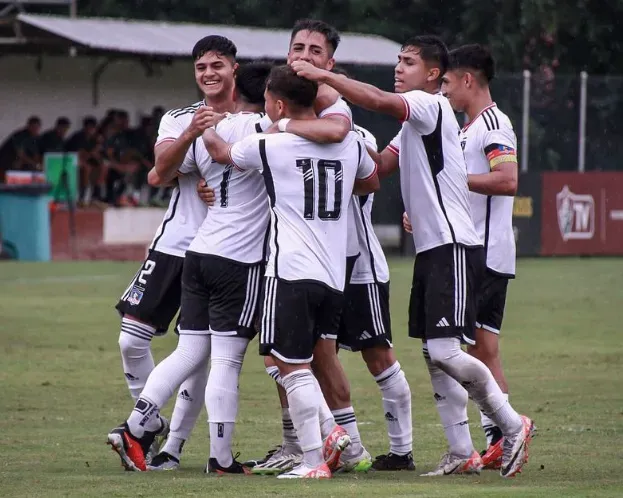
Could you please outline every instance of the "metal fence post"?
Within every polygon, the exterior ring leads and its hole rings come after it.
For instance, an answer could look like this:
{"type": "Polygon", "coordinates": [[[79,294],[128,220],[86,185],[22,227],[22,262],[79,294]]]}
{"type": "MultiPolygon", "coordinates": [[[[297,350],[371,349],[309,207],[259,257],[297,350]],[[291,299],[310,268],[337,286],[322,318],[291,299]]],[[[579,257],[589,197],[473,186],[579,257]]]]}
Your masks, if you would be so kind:
{"type": "Polygon", "coordinates": [[[530,105],[531,83],[531,72],[528,70],[523,70],[523,99],[522,122],[521,153],[521,173],[527,173],[528,169],[529,149],[530,105]]]}
{"type": "Polygon", "coordinates": [[[580,101],[579,124],[578,151],[578,172],[582,173],[585,172],[586,135],[587,96],[587,85],[588,75],[586,71],[582,71],[580,74],[580,101]]]}

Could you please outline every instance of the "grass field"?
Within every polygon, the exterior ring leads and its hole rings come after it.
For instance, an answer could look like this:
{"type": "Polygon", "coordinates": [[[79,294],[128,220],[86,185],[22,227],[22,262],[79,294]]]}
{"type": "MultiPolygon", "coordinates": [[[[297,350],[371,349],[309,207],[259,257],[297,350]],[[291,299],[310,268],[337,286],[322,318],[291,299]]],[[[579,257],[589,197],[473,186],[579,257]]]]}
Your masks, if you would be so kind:
{"type": "MultiPolygon", "coordinates": [[[[110,263],[0,264],[0,481],[0,496],[275,496],[372,497],[416,496],[623,496],[623,364],[623,259],[520,260],[518,271],[520,278],[511,284],[502,343],[503,357],[514,406],[535,419],[540,433],[533,443],[530,463],[518,478],[504,482],[496,472],[485,472],[479,477],[449,477],[433,480],[418,476],[435,466],[445,447],[418,342],[405,338],[411,261],[392,260],[392,315],[396,351],[412,387],[417,473],[371,473],[367,475],[345,475],[326,482],[281,482],[273,478],[205,476],[202,471],[208,455],[207,432],[204,414],[185,450],[179,473],[125,473],[117,457],[104,443],[108,430],[126,417],[132,406],[123,377],[117,344],[120,323],[112,305],[136,270],[136,263],[110,263]]],[[[280,440],[280,414],[274,389],[252,344],[241,378],[241,406],[235,444],[243,459],[260,456],[280,440]]],[[[363,441],[373,455],[386,451],[385,427],[378,389],[356,354],[341,354],[352,384],[352,393],[363,441]]],[[[154,340],[155,356],[159,360],[175,347],[175,334],[154,340]]],[[[476,411],[470,407],[471,427],[478,449],[484,444],[476,411]]]]}

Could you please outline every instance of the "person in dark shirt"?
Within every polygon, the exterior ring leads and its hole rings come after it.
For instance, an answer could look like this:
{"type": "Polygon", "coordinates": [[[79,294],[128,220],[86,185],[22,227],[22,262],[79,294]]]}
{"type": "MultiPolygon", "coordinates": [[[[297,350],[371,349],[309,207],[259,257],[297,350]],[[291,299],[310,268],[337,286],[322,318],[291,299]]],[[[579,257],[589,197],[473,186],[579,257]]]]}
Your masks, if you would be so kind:
{"type": "Polygon", "coordinates": [[[4,181],[4,172],[12,169],[30,171],[41,171],[41,154],[39,146],[39,136],[41,128],[41,120],[38,116],[33,116],[28,119],[26,127],[15,132],[6,139],[0,147],[0,172],[1,180],[4,181]]]}
{"type": "Polygon", "coordinates": [[[42,156],[47,153],[61,153],[65,151],[65,138],[70,127],[70,122],[68,118],[64,117],[59,117],[56,122],[55,127],[45,132],[39,139],[39,148],[42,156]]]}
{"type": "Polygon", "coordinates": [[[125,206],[138,205],[138,194],[135,187],[136,175],[140,169],[140,162],[136,160],[136,156],[131,147],[131,132],[129,128],[129,114],[125,111],[114,111],[106,129],[106,135],[104,139],[104,160],[108,163],[109,169],[107,184],[107,201],[118,206],[125,206]]]}
{"type": "Polygon", "coordinates": [[[65,147],[68,152],[74,152],[78,154],[78,163],[80,175],[80,196],[79,203],[84,206],[92,204],[98,207],[105,207],[103,202],[105,198],[106,181],[108,170],[102,159],[102,138],[98,131],[96,118],[90,116],[83,119],[83,128],[71,136],[67,142],[65,147]]]}

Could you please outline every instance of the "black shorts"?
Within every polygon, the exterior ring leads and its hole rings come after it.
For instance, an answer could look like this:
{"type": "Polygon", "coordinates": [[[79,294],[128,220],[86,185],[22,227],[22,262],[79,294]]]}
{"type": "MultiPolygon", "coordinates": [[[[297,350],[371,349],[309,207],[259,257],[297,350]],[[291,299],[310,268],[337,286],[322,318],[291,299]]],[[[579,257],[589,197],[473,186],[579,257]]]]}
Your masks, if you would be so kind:
{"type": "Polygon", "coordinates": [[[287,363],[295,364],[310,363],[313,358],[313,350],[320,337],[336,337],[340,321],[344,298],[343,294],[320,283],[305,281],[290,282],[272,277],[265,277],[261,323],[260,355],[272,355],[287,363]]]}
{"type": "Polygon", "coordinates": [[[387,283],[351,284],[346,287],[344,295],[345,303],[337,341],[340,348],[352,351],[360,351],[380,345],[392,346],[391,326],[389,300],[389,282],[387,283]]]}
{"type": "Polygon", "coordinates": [[[484,329],[494,333],[499,334],[501,329],[504,313],[509,277],[501,276],[486,270],[479,289],[478,307],[476,317],[476,327],[484,329]]]}
{"type": "Polygon", "coordinates": [[[482,247],[470,248],[457,244],[446,244],[421,253],[416,256],[409,308],[409,336],[425,340],[440,338],[456,337],[469,344],[474,344],[474,338],[478,293],[484,269],[484,251],[482,247]]]}
{"type": "Polygon", "coordinates": [[[188,251],[186,255],[182,279],[182,294],[179,329],[179,333],[199,335],[208,334],[242,337],[252,339],[256,334],[255,322],[258,309],[260,289],[264,269],[261,263],[250,265],[212,255],[200,254],[188,251]]]}
{"type": "Polygon", "coordinates": [[[180,307],[181,295],[181,280],[184,258],[155,251],[150,251],[147,257],[124,292],[116,306],[121,316],[128,315],[136,317],[141,321],[155,327],[159,335],[167,332],[170,323],[180,307]]]}

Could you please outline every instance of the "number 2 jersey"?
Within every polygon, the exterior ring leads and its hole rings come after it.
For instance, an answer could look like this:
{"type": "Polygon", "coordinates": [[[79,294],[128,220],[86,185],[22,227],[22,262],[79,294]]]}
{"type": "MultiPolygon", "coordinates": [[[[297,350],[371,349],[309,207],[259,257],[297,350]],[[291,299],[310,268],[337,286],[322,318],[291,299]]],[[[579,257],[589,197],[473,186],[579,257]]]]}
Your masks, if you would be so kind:
{"type": "MultiPolygon", "coordinates": [[[[213,160],[206,149],[202,139],[198,139],[196,146],[196,162],[201,175],[215,191],[215,204],[208,209],[208,213],[200,227],[195,238],[190,245],[189,250],[197,253],[214,255],[247,264],[255,264],[263,261],[270,215],[266,190],[262,176],[257,170],[242,171],[229,164],[220,164],[213,160]]],[[[215,131],[225,142],[237,142],[250,135],[264,131],[272,122],[262,113],[241,112],[227,115],[216,127],[215,131]]]]}
{"type": "MultiPolygon", "coordinates": [[[[190,171],[177,179],[178,185],[173,191],[169,206],[150,246],[151,250],[179,257],[184,257],[185,253],[203,221],[207,213],[207,205],[198,197],[196,189],[199,175],[195,167],[195,156],[197,141],[189,148],[179,171],[190,171]]],[[[181,135],[191,122],[195,112],[204,103],[201,101],[189,106],[179,109],[172,110],[163,115],[159,127],[156,145],[174,141],[181,135]]]]}
{"type": "Polygon", "coordinates": [[[318,282],[340,292],[344,290],[348,223],[347,210],[356,178],[365,179],[375,174],[376,166],[365,150],[365,146],[357,133],[351,131],[342,143],[320,145],[289,133],[265,135],[253,135],[233,145],[230,152],[233,165],[243,169],[255,169],[262,172],[270,201],[271,213],[270,254],[265,275],[289,281],[309,281],[318,282]]]}

